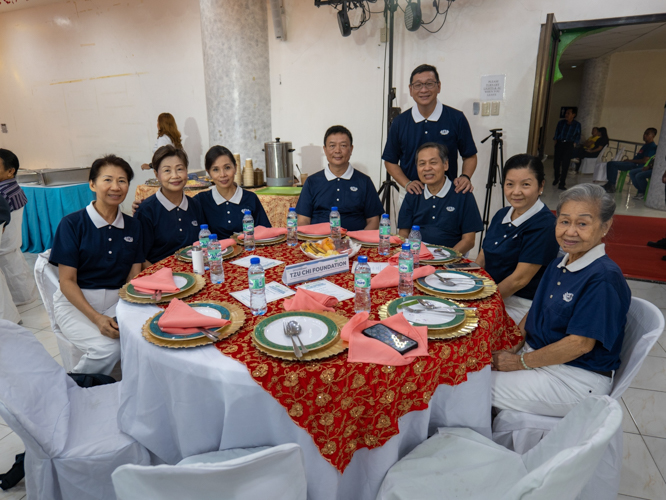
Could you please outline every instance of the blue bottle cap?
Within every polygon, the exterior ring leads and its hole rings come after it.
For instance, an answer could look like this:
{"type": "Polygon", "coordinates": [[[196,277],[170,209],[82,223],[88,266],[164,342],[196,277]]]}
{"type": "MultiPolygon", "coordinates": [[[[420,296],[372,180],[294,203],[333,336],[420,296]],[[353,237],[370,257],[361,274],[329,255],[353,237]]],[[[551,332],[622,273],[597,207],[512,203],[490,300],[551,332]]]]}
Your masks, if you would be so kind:
{"type": "Polygon", "coordinates": [[[387,219],[389,218],[389,214],[385,213],[382,216],[383,220],[384,218],[387,219]]]}
{"type": "Polygon", "coordinates": [[[260,264],[260,258],[256,257],[252,257],[250,262],[252,266],[253,265],[257,265],[260,264]]]}
{"type": "Polygon", "coordinates": [[[216,239],[217,239],[217,234],[212,234],[209,236],[209,240],[216,239]]]}
{"type": "Polygon", "coordinates": [[[289,212],[295,212],[295,207],[290,207],[289,210],[289,212]]]}
{"type": "Polygon", "coordinates": [[[251,211],[249,210],[245,210],[244,213],[246,215],[251,215],[251,211]]]}
{"type": "Polygon", "coordinates": [[[335,207],[332,207],[331,211],[338,211],[338,207],[334,206],[335,207]]]}
{"type": "Polygon", "coordinates": [[[413,227],[412,225],[412,230],[416,231],[420,231],[420,226],[416,225],[414,225],[413,227]]]}
{"type": "Polygon", "coordinates": [[[408,243],[403,243],[402,246],[402,250],[405,251],[411,251],[411,245],[408,243]]]}
{"type": "Polygon", "coordinates": [[[201,224],[200,227],[203,231],[203,229],[208,229],[208,225],[206,224],[201,224]]]}
{"type": "Polygon", "coordinates": [[[358,260],[358,263],[367,263],[367,256],[359,256],[357,260],[358,260]]]}

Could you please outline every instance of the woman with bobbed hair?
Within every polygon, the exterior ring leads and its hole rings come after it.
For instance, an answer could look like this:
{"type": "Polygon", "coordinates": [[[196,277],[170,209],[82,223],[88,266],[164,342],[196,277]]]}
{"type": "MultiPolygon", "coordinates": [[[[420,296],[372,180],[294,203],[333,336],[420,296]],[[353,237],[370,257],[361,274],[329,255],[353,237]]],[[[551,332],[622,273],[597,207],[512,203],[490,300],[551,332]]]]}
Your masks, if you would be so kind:
{"type": "Polygon", "coordinates": [[[141,227],[139,221],[122,213],[119,207],[126,197],[134,172],[125,160],[113,155],[94,160],[89,176],[90,189],[96,193],[96,199],[84,209],[68,215],[62,219],[57,229],[50,255],[50,263],[58,267],[60,285],[54,296],[54,312],[56,321],[65,336],[84,353],[79,362],[72,371],[76,373],[97,373],[110,374],[120,357],[120,349],[118,325],[115,319],[115,308],[119,299],[118,290],[140,272],[144,257],[141,227]]]}
{"type": "MultiPolygon", "coordinates": [[[[158,116],[157,125],[157,138],[152,151],[154,154],[161,146],[171,145],[178,149],[183,149],[181,140],[181,136],[174,118],[170,113],[162,113],[158,116]]],[[[144,164],[140,167],[144,170],[151,170],[151,164],[144,164]]]]}
{"type": "Polygon", "coordinates": [[[529,312],[519,325],[525,340],[513,350],[494,352],[492,356],[493,376],[492,394],[493,406],[500,409],[511,409],[543,415],[562,417],[584,398],[590,395],[609,395],[614,373],[620,366],[620,356],[631,293],[619,267],[606,254],[602,240],[611,228],[615,206],[613,198],[600,186],[580,183],[561,194],[557,210],[556,239],[567,255],[550,263],[543,276],[529,312]]]}

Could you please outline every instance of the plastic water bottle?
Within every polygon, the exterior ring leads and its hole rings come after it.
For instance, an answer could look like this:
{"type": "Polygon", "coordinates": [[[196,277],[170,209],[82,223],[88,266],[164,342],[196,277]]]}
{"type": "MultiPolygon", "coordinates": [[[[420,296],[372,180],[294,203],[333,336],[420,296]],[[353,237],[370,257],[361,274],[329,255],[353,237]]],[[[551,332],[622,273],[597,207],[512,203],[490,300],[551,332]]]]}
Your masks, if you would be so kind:
{"type": "Polygon", "coordinates": [[[341,225],[340,214],[338,211],[338,207],[333,206],[331,210],[330,217],[330,222],[331,238],[334,243],[336,248],[338,248],[341,237],[341,225]]]}
{"type": "Polygon", "coordinates": [[[414,269],[419,268],[419,255],[420,253],[422,240],[421,239],[420,226],[413,225],[408,238],[409,243],[411,248],[411,252],[413,256],[413,265],[414,269]]]}
{"type": "Polygon", "coordinates": [[[287,219],[287,245],[294,248],[297,244],[297,215],[294,207],[290,207],[288,212],[287,219]]]}
{"type": "Polygon", "coordinates": [[[245,210],[245,214],[242,221],[244,237],[244,246],[245,250],[250,252],[255,250],[254,227],[254,221],[252,216],[250,210],[245,210]]]}
{"type": "Polygon", "coordinates": [[[210,272],[210,279],[211,283],[216,284],[224,283],[224,274],[221,247],[216,234],[211,234],[209,238],[208,249],[210,272]]]}
{"type": "Polygon", "coordinates": [[[409,243],[404,243],[399,257],[399,279],[398,292],[401,297],[413,295],[413,258],[410,245],[409,243]]]}
{"type": "Polygon", "coordinates": [[[209,263],[208,254],[207,250],[211,233],[208,228],[208,224],[202,224],[200,227],[201,229],[199,233],[199,241],[201,249],[203,253],[204,265],[204,270],[209,270],[209,263]]]}
{"type": "Polygon", "coordinates": [[[379,232],[379,241],[378,254],[385,256],[389,255],[390,251],[390,230],[391,228],[390,223],[389,214],[383,214],[380,221],[379,232]]]}
{"type": "Polygon", "coordinates": [[[371,300],[370,296],[371,282],[371,271],[367,261],[367,256],[359,256],[357,260],[358,261],[355,270],[354,275],[355,297],[354,302],[355,312],[370,312],[371,308],[371,300]]]}
{"type": "Polygon", "coordinates": [[[200,275],[205,274],[203,253],[199,241],[194,242],[191,254],[193,269],[193,273],[200,275]]]}
{"type": "Polygon", "coordinates": [[[248,274],[250,297],[251,311],[253,315],[262,315],[266,313],[267,307],[265,292],[265,277],[264,270],[260,264],[260,259],[257,257],[252,257],[250,261],[251,265],[249,269],[248,274]]]}

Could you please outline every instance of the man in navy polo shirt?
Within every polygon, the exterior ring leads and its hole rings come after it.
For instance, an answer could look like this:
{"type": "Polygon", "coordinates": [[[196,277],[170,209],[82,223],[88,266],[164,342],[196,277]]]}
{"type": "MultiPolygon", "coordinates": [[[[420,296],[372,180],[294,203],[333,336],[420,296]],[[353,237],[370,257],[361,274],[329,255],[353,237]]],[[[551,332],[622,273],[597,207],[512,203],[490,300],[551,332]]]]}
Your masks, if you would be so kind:
{"type": "Polygon", "coordinates": [[[437,70],[434,66],[423,64],[414,69],[410,78],[410,94],[417,105],[395,118],[390,128],[386,145],[382,156],[388,173],[409,193],[420,195],[425,187],[419,179],[415,162],[416,150],[424,143],[435,142],[446,146],[449,153],[449,167],[446,175],[453,182],[455,193],[473,191],[471,179],[477,164],[477,151],[468,122],[464,114],[460,111],[442,104],[437,97],[441,90],[441,84],[437,70]],[[458,152],[463,159],[461,175],[458,175],[458,152]]]}
{"type": "Polygon", "coordinates": [[[638,169],[637,173],[641,171],[643,167],[647,165],[648,160],[652,157],[656,155],[657,145],[654,141],[657,134],[657,129],[652,127],[645,130],[643,137],[644,144],[634,156],[633,160],[621,161],[612,161],[607,163],[607,177],[608,181],[603,187],[609,193],[615,193],[615,186],[619,171],[630,171],[638,169]]]}
{"type": "Polygon", "coordinates": [[[379,217],[383,214],[384,210],[372,180],[366,175],[354,169],[349,162],[353,149],[353,140],[350,130],[338,124],[327,129],[324,139],[324,152],[328,161],[328,167],[307,178],[299,198],[296,208],[299,226],[328,222],[332,206],[337,206],[340,214],[342,227],[350,231],[379,229],[379,217]]]}

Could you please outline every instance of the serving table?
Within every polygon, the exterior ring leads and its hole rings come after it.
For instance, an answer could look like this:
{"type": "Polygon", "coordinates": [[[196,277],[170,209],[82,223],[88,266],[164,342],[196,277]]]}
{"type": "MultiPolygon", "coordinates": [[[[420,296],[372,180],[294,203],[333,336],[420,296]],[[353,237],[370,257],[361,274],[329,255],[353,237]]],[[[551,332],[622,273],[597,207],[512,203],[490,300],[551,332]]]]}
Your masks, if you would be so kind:
{"type": "MultiPolygon", "coordinates": [[[[490,351],[511,347],[520,341],[518,329],[507,315],[498,293],[485,300],[466,303],[478,307],[479,327],[469,335],[456,339],[429,342],[429,357],[422,357],[408,365],[399,367],[347,362],[346,352],[319,362],[288,362],[262,355],[251,343],[251,332],[262,317],[253,317],[246,308],[247,322],[235,335],[212,346],[183,349],[169,349],[156,346],[142,337],[141,327],[159,308],[120,301],[117,310],[122,350],[121,406],[118,417],[119,427],[149,449],[157,462],[173,464],[190,455],[230,448],[298,443],[304,452],[309,499],[374,499],[386,471],[441,426],[466,426],[490,437],[490,351]]],[[[209,299],[238,303],[227,293],[247,288],[247,269],[224,262],[226,283],[207,286],[186,302],[209,299]]],[[[304,260],[300,249],[281,245],[257,248],[254,254],[277,259],[289,264],[304,260]]],[[[376,319],[378,307],[398,296],[395,288],[372,290],[372,319],[376,319]]],[[[190,270],[189,265],[170,257],[143,272],[152,272],[167,265],[175,271],[190,270]]],[[[326,279],[349,290],[353,289],[353,274],[344,272],[326,279]]],[[[336,313],[349,318],[353,316],[353,299],[337,304],[336,313]]],[[[266,282],[280,281],[284,265],[266,270],[266,282]]],[[[385,261],[374,248],[361,250],[372,262],[385,261]]],[[[267,316],[284,311],[281,300],[268,304],[267,316]]]]}

